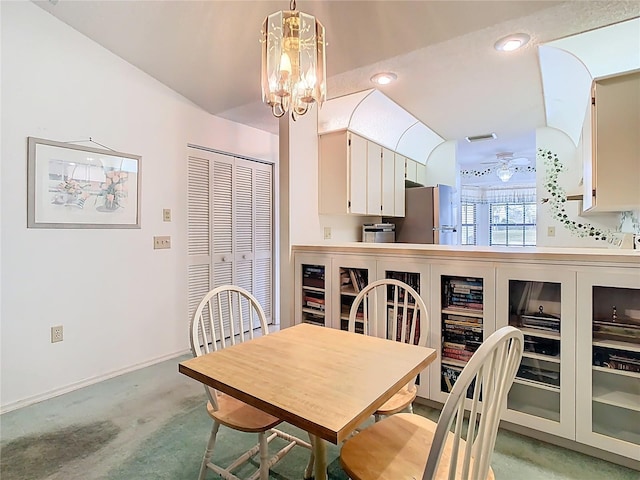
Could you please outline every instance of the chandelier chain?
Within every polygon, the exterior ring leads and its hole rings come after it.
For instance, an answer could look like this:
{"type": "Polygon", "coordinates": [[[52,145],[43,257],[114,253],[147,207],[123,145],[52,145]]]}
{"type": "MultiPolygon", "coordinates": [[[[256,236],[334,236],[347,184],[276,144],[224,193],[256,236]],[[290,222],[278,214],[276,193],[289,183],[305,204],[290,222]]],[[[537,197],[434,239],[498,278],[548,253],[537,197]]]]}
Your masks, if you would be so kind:
{"type": "Polygon", "coordinates": [[[296,0],[290,0],[290,10],[296,10],[296,0]]]}

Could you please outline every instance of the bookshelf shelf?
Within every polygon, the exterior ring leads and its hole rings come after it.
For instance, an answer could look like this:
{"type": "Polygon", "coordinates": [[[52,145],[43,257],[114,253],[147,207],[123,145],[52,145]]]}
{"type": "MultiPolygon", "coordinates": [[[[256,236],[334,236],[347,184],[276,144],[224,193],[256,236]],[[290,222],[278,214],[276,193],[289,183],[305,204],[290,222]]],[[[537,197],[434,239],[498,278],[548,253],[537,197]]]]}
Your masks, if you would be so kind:
{"type": "Polygon", "coordinates": [[[544,331],[532,328],[522,327],[518,327],[523,333],[525,335],[533,337],[544,338],[549,339],[560,340],[561,336],[559,332],[544,331]]]}
{"type": "Polygon", "coordinates": [[[314,287],[303,285],[302,284],[302,289],[307,291],[318,292],[325,292],[325,289],[323,288],[314,287]]]}
{"type": "Polygon", "coordinates": [[[593,390],[593,401],[635,411],[640,413],[640,392],[636,393],[621,391],[611,391],[599,386],[595,386],[593,390]]]}
{"type": "Polygon", "coordinates": [[[592,368],[594,371],[601,372],[611,375],[622,376],[633,378],[640,379],[640,372],[636,372],[620,370],[612,368],[597,366],[593,365],[592,368]]]}
{"type": "Polygon", "coordinates": [[[615,349],[620,350],[624,350],[632,352],[636,352],[640,353],[640,344],[636,344],[628,342],[612,340],[600,340],[594,339],[593,346],[615,349]]]}
{"type": "Polygon", "coordinates": [[[453,308],[450,307],[442,309],[442,313],[445,314],[458,315],[476,318],[483,318],[483,313],[484,312],[468,308],[453,308]]]}
{"type": "Polygon", "coordinates": [[[547,362],[554,363],[561,363],[560,357],[558,355],[557,357],[530,352],[523,352],[523,357],[528,358],[534,359],[547,362]]]}
{"type": "Polygon", "coordinates": [[[516,377],[513,382],[516,383],[534,388],[539,389],[555,392],[560,392],[560,387],[553,386],[542,382],[538,382],[531,380],[516,377]]]}

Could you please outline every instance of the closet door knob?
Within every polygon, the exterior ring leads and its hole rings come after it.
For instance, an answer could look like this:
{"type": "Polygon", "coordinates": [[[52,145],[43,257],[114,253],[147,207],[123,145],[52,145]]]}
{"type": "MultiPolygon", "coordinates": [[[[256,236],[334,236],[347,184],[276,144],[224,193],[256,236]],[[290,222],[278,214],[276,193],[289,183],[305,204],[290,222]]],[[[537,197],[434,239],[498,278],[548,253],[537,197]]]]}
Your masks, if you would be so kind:
{"type": "Polygon", "coordinates": [[[242,259],[246,259],[247,258],[246,254],[243,254],[242,257],[242,259]]]}
{"type": "Polygon", "coordinates": [[[227,261],[227,257],[225,256],[222,257],[222,262],[226,262],[227,261]]]}

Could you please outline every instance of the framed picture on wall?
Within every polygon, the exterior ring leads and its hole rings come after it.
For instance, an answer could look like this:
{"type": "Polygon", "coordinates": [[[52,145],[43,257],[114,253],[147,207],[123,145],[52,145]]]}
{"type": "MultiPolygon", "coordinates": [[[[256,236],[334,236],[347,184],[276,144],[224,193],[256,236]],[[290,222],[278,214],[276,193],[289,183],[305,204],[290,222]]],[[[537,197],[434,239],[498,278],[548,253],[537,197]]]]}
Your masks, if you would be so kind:
{"type": "Polygon", "coordinates": [[[141,157],[109,150],[93,148],[31,137],[28,137],[28,173],[27,224],[28,228],[140,228],[140,215],[141,157]]]}

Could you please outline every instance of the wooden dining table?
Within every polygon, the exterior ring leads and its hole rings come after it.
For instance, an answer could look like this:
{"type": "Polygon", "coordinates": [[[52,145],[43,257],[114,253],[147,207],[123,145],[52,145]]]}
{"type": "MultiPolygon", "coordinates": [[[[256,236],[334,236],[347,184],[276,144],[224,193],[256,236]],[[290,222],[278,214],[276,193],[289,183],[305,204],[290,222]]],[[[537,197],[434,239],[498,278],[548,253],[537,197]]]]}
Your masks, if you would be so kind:
{"type": "Polygon", "coordinates": [[[326,441],[339,444],[391,397],[436,358],[434,349],[308,324],[299,324],[280,331],[179,363],[179,372],[283,420],[308,432],[312,441],[315,457],[315,480],[325,480],[327,475],[326,441]]]}

